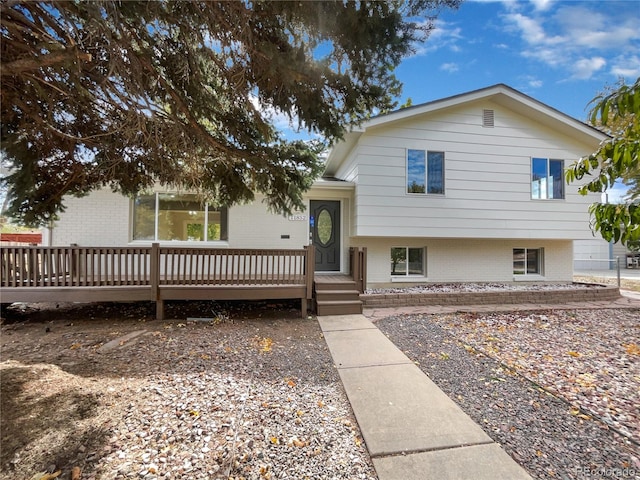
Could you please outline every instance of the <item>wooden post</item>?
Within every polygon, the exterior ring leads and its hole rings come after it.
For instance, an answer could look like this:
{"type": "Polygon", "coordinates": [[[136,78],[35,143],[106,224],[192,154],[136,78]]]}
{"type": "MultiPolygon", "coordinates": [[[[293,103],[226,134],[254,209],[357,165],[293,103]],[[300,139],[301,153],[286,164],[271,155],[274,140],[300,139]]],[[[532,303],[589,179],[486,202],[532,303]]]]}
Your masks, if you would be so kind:
{"type": "Polygon", "coordinates": [[[367,281],[367,247],[362,247],[362,254],[360,259],[361,281],[361,288],[360,293],[364,293],[366,289],[367,281]]]}
{"type": "Polygon", "coordinates": [[[150,255],[150,276],[151,300],[156,302],[156,320],[164,320],[164,308],[163,301],[160,297],[159,293],[160,273],[160,252],[158,243],[152,243],[150,255]]]}
{"type": "Polygon", "coordinates": [[[313,288],[315,269],[315,248],[312,244],[304,247],[305,251],[305,268],[306,298],[301,299],[302,318],[306,318],[308,305],[308,300],[313,299],[313,288]]]}
{"type": "Polygon", "coordinates": [[[361,273],[360,258],[360,251],[359,247],[350,247],[351,273],[350,271],[352,277],[355,282],[357,291],[362,292],[361,273]]]}

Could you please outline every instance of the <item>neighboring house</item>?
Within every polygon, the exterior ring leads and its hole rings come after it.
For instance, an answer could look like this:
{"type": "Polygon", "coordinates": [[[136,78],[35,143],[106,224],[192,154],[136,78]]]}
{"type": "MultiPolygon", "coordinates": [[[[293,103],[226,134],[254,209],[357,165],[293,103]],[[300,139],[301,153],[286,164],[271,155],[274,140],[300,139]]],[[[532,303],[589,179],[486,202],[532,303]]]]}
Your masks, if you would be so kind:
{"type": "Polygon", "coordinates": [[[631,250],[623,244],[619,243],[608,242],[600,237],[596,237],[590,240],[576,241],[574,247],[574,267],[576,271],[599,270],[616,270],[618,265],[622,268],[637,268],[639,253],[631,250]]]}
{"type": "Polygon", "coordinates": [[[49,232],[48,245],[116,246],[157,243],[216,246],[223,248],[300,248],[312,241],[316,248],[316,271],[349,273],[348,247],[367,247],[367,287],[428,282],[450,282],[571,281],[573,272],[573,241],[591,239],[587,207],[600,196],[580,196],[575,185],[566,186],[563,171],[577,159],[596,150],[605,134],[507,86],[501,84],[374,117],[349,133],[328,154],[325,174],[306,195],[308,210],[288,217],[268,213],[259,198],[252,204],[220,209],[202,207],[194,195],[160,190],[133,200],[102,189],[83,198],[68,198],[66,211],[49,232]]]}
{"type": "Polygon", "coordinates": [[[0,232],[0,245],[38,245],[42,244],[42,233],[33,231],[31,232],[0,232]]]}

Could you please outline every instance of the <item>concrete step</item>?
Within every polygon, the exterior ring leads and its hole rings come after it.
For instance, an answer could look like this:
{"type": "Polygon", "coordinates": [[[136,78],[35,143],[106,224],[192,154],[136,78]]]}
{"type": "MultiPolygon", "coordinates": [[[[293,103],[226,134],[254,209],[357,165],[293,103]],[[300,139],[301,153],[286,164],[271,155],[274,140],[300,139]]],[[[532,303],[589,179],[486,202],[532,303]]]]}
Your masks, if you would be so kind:
{"type": "Polygon", "coordinates": [[[316,312],[318,316],[333,315],[362,314],[362,302],[358,301],[316,301],[316,312]]]}

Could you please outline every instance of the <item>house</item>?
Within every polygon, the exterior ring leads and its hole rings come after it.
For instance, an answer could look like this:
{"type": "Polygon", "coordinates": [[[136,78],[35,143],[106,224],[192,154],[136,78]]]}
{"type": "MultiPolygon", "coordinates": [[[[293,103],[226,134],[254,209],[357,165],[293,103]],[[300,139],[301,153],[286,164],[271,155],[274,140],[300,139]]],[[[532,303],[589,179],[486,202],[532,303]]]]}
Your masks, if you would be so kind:
{"type": "Polygon", "coordinates": [[[565,185],[563,170],[577,159],[596,150],[606,135],[504,84],[500,84],[374,117],[347,134],[328,154],[325,173],[306,195],[308,209],[287,217],[268,213],[259,198],[252,204],[219,209],[201,206],[194,195],[160,189],[132,200],[103,189],[86,197],[67,199],[67,210],[49,232],[48,245],[91,245],[110,246],[162,244],[232,248],[299,248],[312,242],[315,247],[315,272],[349,273],[349,247],[367,247],[367,287],[430,282],[561,282],[573,280],[573,241],[592,239],[587,208],[599,195],[580,196],[575,185],[565,185]]]}

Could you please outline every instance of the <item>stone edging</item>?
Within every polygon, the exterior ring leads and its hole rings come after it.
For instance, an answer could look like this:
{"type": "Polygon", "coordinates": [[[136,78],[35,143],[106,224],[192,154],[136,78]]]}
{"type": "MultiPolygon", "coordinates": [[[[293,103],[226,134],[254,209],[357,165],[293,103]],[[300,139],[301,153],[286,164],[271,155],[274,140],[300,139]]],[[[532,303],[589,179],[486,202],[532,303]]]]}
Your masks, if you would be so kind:
{"type": "Polygon", "coordinates": [[[614,301],[621,297],[618,286],[607,285],[584,284],[586,288],[582,289],[536,290],[523,290],[476,292],[440,293],[397,293],[375,294],[361,294],[360,298],[364,308],[379,307],[414,306],[431,305],[445,306],[456,305],[505,304],[553,304],[598,301],[614,301]]]}

